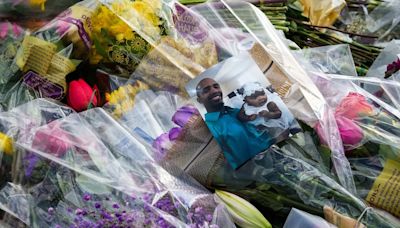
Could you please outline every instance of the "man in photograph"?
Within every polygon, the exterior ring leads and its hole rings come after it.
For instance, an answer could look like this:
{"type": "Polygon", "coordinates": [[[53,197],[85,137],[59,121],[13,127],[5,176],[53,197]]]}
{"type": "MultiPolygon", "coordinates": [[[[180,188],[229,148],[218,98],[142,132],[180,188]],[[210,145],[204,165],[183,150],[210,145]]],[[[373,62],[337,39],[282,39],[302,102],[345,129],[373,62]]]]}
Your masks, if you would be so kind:
{"type": "Polygon", "coordinates": [[[205,115],[205,120],[207,125],[217,141],[221,146],[226,158],[233,168],[236,169],[248,160],[272,145],[273,141],[270,137],[255,137],[245,126],[241,121],[250,121],[252,117],[248,119],[239,119],[241,115],[238,114],[244,110],[229,107],[224,105],[223,98],[223,94],[220,85],[214,80],[210,78],[204,78],[196,85],[197,101],[202,104],[203,104],[207,112],[205,115]]]}

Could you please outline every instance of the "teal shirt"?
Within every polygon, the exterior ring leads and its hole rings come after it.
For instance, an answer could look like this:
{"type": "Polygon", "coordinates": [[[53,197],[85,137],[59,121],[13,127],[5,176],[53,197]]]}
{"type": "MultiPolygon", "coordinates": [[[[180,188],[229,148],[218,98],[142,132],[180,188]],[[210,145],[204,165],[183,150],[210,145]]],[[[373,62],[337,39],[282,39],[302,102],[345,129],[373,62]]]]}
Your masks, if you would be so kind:
{"type": "Polygon", "coordinates": [[[251,132],[237,117],[240,110],[228,107],[224,107],[224,111],[218,112],[206,113],[205,118],[206,123],[211,132],[221,147],[227,160],[232,167],[236,169],[253,157],[259,153],[270,147],[272,143],[272,139],[265,134],[258,137],[251,132]]]}

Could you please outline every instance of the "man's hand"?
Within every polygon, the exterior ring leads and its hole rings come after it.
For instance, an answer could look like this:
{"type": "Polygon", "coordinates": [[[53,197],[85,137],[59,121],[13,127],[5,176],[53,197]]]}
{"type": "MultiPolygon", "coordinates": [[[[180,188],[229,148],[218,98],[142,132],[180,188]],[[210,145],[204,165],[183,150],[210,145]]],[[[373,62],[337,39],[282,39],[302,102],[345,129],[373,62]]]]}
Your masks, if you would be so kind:
{"type": "Polygon", "coordinates": [[[243,104],[238,114],[237,118],[242,122],[246,122],[255,120],[257,117],[257,115],[255,114],[249,116],[245,114],[244,106],[243,104]]]}

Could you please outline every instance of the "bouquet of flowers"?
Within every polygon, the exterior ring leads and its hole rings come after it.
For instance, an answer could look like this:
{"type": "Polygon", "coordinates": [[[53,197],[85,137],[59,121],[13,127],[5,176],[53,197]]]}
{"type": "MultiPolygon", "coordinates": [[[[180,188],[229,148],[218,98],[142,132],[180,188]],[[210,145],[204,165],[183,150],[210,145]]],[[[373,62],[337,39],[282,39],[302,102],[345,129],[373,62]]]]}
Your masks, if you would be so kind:
{"type": "Polygon", "coordinates": [[[0,18],[7,18],[22,21],[21,19],[34,19],[54,17],[55,16],[75,3],[79,2],[79,0],[66,0],[58,1],[36,0],[19,0],[15,1],[9,0],[5,0],[0,3],[0,18]]]}
{"type": "MultiPolygon", "coordinates": [[[[1,208],[30,226],[53,226],[57,227],[72,226],[76,227],[91,226],[130,226],[152,227],[156,226],[167,227],[191,225],[195,227],[204,227],[233,226],[223,207],[218,204],[210,193],[185,174],[167,163],[158,166],[149,155],[148,148],[116,122],[108,113],[101,109],[94,109],[78,114],[72,112],[68,114],[60,115],[64,107],[38,100],[35,105],[38,115],[44,123],[33,122],[18,126],[21,130],[14,137],[17,156],[13,165],[14,182],[6,185],[0,192],[1,208]],[[22,126],[28,127],[25,131],[22,126]]],[[[7,117],[3,116],[2,124],[10,129],[16,124],[11,113],[7,117]]],[[[27,103],[26,108],[34,104],[27,103]]],[[[23,108],[19,110],[34,111],[23,108]]]]}
{"type": "Polygon", "coordinates": [[[96,11],[92,19],[93,37],[94,48],[91,53],[90,60],[92,64],[97,64],[101,63],[106,69],[111,68],[115,72],[128,78],[143,58],[151,49],[152,45],[133,30],[119,15],[130,11],[140,14],[134,17],[146,24],[149,28],[153,29],[152,36],[163,36],[166,32],[165,21],[161,16],[162,12],[161,5],[161,1],[156,1],[151,2],[141,1],[123,1],[111,3],[112,11],[105,5],[101,5],[96,11]]]}
{"type": "MultiPolygon", "coordinates": [[[[254,193],[255,200],[262,206],[266,206],[263,202],[267,197],[262,200],[256,198],[264,191],[273,194],[279,199],[283,196],[289,196],[289,192],[282,192],[281,188],[290,188],[294,190],[293,196],[286,199],[286,203],[292,206],[313,205],[314,213],[322,214],[325,206],[333,207],[348,217],[353,217],[353,226],[359,218],[365,225],[391,226],[397,224],[396,219],[385,224],[383,216],[375,210],[370,210],[364,202],[358,198],[350,164],[345,156],[343,144],[347,150],[349,145],[358,140],[362,136],[354,134],[354,129],[343,129],[344,123],[349,125],[349,121],[341,119],[339,123],[334,107],[322,87],[304,72],[298,70],[294,60],[290,62],[290,56],[284,59],[280,57],[285,49],[278,38],[274,37],[274,33],[265,33],[269,26],[265,25],[247,27],[251,19],[242,17],[234,12],[240,8],[241,12],[245,9],[256,18],[263,17],[253,8],[240,3],[231,4],[225,5],[231,14],[218,15],[212,3],[201,7],[203,13],[205,7],[209,7],[208,13],[216,14],[212,19],[221,18],[222,22],[229,20],[237,20],[236,28],[249,32],[262,48],[272,56],[273,60],[282,66],[287,66],[285,73],[286,78],[280,80],[271,76],[271,81],[281,87],[280,91],[288,105],[298,119],[302,120],[312,127],[325,130],[318,130],[320,142],[327,145],[331,152],[331,160],[334,164],[335,172],[330,174],[329,165],[317,165],[320,161],[325,159],[320,156],[325,153],[318,147],[309,143],[294,142],[268,151],[258,159],[269,162],[259,166],[248,162],[248,169],[243,167],[241,171],[234,171],[229,169],[216,143],[209,134],[201,120],[195,121],[188,121],[189,125],[182,130],[178,127],[172,127],[170,131],[154,142],[155,149],[165,155],[165,159],[176,162],[183,169],[202,183],[213,188],[222,188],[229,191],[242,192],[242,196],[251,196],[251,190],[260,185],[260,190],[254,193]],[[316,178],[326,191],[316,197],[316,202],[310,202],[311,197],[305,193],[310,192],[316,193],[312,190],[301,193],[297,185],[305,174],[289,181],[283,177],[288,173],[277,176],[284,178],[278,180],[259,180],[269,185],[259,184],[257,177],[252,177],[248,174],[259,169],[261,173],[268,173],[268,168],[274,160],[280,165],[283,158],[290,160],[294,167],[310,167],[306,173],[319,173],[316,178]],[[293,102],[295,96],[300,94],[309,102],[293,102]],[[314,148],[313,156],[301,147],[314,148]],[[354,137],[341,141],[343,133],[354,137]],[[290,83],[289,89],[283,90],[284,85],[282,81],[290,83]],[[278,183],[279,187],[273,188],[267,187],[278,183]],[[181,151],[194,151],[182,155],[181,151]],[[356,205],[356,209],[351,206],[351,208],[343,209],[351,205],[356,205]],[[193,148],[203,148],[200,152],[193,148]],[[306,115],[314,112],[315,116],[306,115]],[[300,161],[301,165],[293,161],[300,161]],[[337,182],[346,187],[341,187],[337,182]],[[328,194],[339,194],[334,196],[328,194]],[[306,195],[303,199],[302,194],[306,195]],[[249,192],[244,191],[246,188],[249,192]]],[[[226,38],[218,32],[218,28],[212,28],[213,36],[226,38]]],[[[233,36],[230,41],[239,43],[240,38],[233,36]]],[[[233,52],[227,45],[219,48],[233,52]]],[[[357,94],[350,94],[349,100],[355,99],[357,94]]],[[[306,136],[298,136],[309,139],[312,134],[306,136]]],[[[282,170],[286,171],[286,166],[282,166],[282,170]]],[[[277,166],[271,170],[279,170],[277,166]]],[[[272,173],[270,178],[276,178],[272,173]]],[[[196,10],[196,6],[191,9],[196,10]]]]}
{"type": "Polygon", "coordinates": [[[201,183],[213,189],[222,189],[240,195],[256,205],[272,222],[277,221],[267,215],[280,213],[284,218],[293,206],[317,215],[324,216],[330,222],[340,227],[345,227],[349,225],[363,224],[367,226],[391,227],[400,225],[396,219],[387,220],[388,215],[384,215],[376,209],[372,209],[357,196],[351,193],[339,184],[334,176],[332,176],[323,164],[319,163],[320,152],[316,146],[312,144],[312,140],[304,135],[298,135],[279,147],[273,147],[253,159],[237,170],[233,170],[227,163],[214,139],[199,115],[195,113],[182,114],[189,108],[181,108],[174,116],[175,123],[182,123],[176,119],[185,120],[185,126],[171,139],[172,130],[167,134],[168,140],[162,135],[156,141],[155,149],[161,153],[155,154],[165,160],[176,164],[201,183]],[[343,221],[339,222],[340,217],[343,221]],[[313,149],[315,154],[311,153],[313,149]]]}
{"type": "MultiPolygon", "coordinates": [[[[263,14],[249,4],[241,3],[234,3],[224,6],[230,13],[219,15],[215,7],[221,7],[221,4],[207,4],[198,13],[195,6],[190,10],[175,3],[173,8],[164,2],[162,6],[176,11],[175,20],[177,38],[171,33],[162,36],[153,34],[147,26],[139,26],[135,18],[129,15],[138,15],[135,10],[121,10],[117,6],[119,1],[109,3],[105,3],[109,10],[117,15],[139,35],[152,45],[154,49],[147,54],[142,60],[131,77],[130,82],[138,80],[143,81],[155,90],[166,90],[183,95],[183,88],[186,83],[195,73],[204,70],[204,66],[214,62],[213,55],[205,55],[205,59],[199,58],[194,53],[201,54],[203,49],[194,49],[194,47],[206,45],[209,40],[213,41],[221,61],[244,50],[250,52],[262,70],[267,69],[272,62],[274,71],[279,73],[278,78],[271,73],[266,76],[271,82],[295,116],[313,127],[320,119],[332,123],[334,119],[329,110],[320,111],[326,109],[326,104],[322,95],[306,73],[291,55],[274,31],[272,25],[252,20],[254,26],[250,27],[246,26],[252,19],[261,18],[267,20],[263,14]],[[180,18],[185,18],[189,21],[194,18],[198,18],[199,22],[191,26],[189,31],[179,30],[181,22],[180,18]],[[211,18],[220,18],[220,23],[213,22],[212,27],[201,14],[207,11],[208,6],[208,13],[217,14],[211,18]],[[224,21],[234,21],[238,21],[229,28],[236,32],[233,36],[224,32],[224,21]],[[199,62],[195,60],[208,60],[207,64],[193,65],[199,62]],[[244,11],[252,17],[240,18],[244,11]],[[189,45],[185,52],[180,51],[185,45],[189,45]],[[186,53],[193,56],[189,59],[185,57],[186,53]],[[174,75],[170,80],[165,77],[174,75]],[[165,72],[172,67],[173,71],[165,72]],[[298,96],[305,98],[299,101],[298,96]],[[240,9],[241,14],[235,12],[240,9]],[[288,58],[281,58],[284,54],[288,58]],[[177,46],[178,41],[181,45],[177,46]]],[[[335,173],[339,178],[340,182],[354,193],[356,192],[354,183],[352,179],[350,166],[344,156],[343,147],[336,142],[329,144],[332,152],[331,158],[334,164],[335,173]]],[[[331,131],[339,134],[334,125],[330,125],[331,131]]],[[[151,27],[148,22],[142,23],[151,27]]],[[[152,135],[153,141],[156,136],[152,135]]]]}
{"type": "MultiPolygon", "coordinates": [[[[263,11],[247,2],[211,2],[189,8],[170,0],[86,0],[72,6],[39,30],[22,34],[12,26],[8,26],[7,43],[0,45],[0,53],[8,54],[0,66],[8,70],[0,79],[2,87],[1,94],[10,94],[0,101],[2,108],[0,115],[0,154],[2,159],[0,189],[0,209],[6,213],[2,221],[12,225],[17,224],[35,227],[234,227],[228,212],[239,226],[271,226],[265,219],[242,199],[250,200],[275,225],[280,226],[293,207],[321,216],[338,227],[399,227],[400,221],[391,215],[398,216],[399,156],[399,128],[400,122],[398,84],[385,81],[317,73],[303,67],[292,54],[263,11]],[[246,114],[245,106],[256,92],[263,93],[269,103],[263,112],[261,121],[290,117],[290,126],[276,137],[267,138],[270,145],[233,167],[221,141],[204,122],[202,108],[207,109],[202,96],[208,90],[198,81],[204,76],[214,77],[216,82],[207,88],[218,92],[207,98],[225,108],[218,114],[225,115],[244,126],[253,116],[246,114]],[[104,91],[97,75],[103,73],[122,81],[114,90],[109,84],[104,91]],[[367,83],[382,86],[385,97],[370,93],[363,86],[367,83]],[[66,94],[68,107],[49,99],[30,100],[37,96],[62,100],[66,94]],[[250,81],[243,72],[258,74],[258,82],[250,81]],[[108,103],[102,108],[92,108],[102,104],[100,92],[108,103]],[[269,81],[267,85],[257,84],[262,79],[269,81]],[[230,83],[224,84],[216,81],[218,77],[230,83]],[[234,87],[244,80],[247,86],[234,87]],[[245,67],[230,67],[227,62],[245,67]],[[205,187],[216,191],[214,196],[205,187]],[[230,76],[224,79],[220,71],[230,76]],[[198,99],[187,100],[188,95],[198,99]],[[194,80],[195,88],[189,87],[194,80]]],[[[265,130],[261,124],[255,131],[266,136],[282,125],[265,130]]],[[[227,128],[226,135],[245,132],[233,128],[227,128]]],[[[241,133],[245,142],[254,139],[241,133]]]]}
{"type": "MultiPolygon", "coordinates": [[[[355,174],[355,180],[359,195],[371,204],[398,216],[396,208],[386,204],[393,202],[392,195],[386,194],[384,189],[377,187],[381,185],[388,186],[396,185],[397,181],[396,176],[397,175],[396,166],[398,162],[400,140],[399,139],[399,113],[395,108],[363,90],[350,80],[339,77],[333,78],[323,78],[319,77],[317,84],[328,98],[332,106],[336,106],[335,113],[337,123],[344,146],[346,150],[346,155],[349,159],[355,174]],[[335,91],[328,89],[327,84],[332,88],[331,86],[340,86],[341,91],[335,91]],[[376,198],[380,198],[379,202],[376,198]]],[[[392,91],[396,91],[400,88],[391,82],[392,91]]],[[[381,80],[380,84],[385,85],[384,80],[381,80]]],[[[368,78],[364,81],[368,82],[368,78]]]]}
{"type": "Polygon", "coordinates": [[[0,25],[1,34],[0,37],[1,44],[0,45],[0,69],[1,73],[0,82],[0,92],[1,96],[0,101],[0,110],[2,111],[7,110],[31,100],[39,96],[23,83],[20,79],[20,75],[19,70],[16,64],[16,58],[17,52],[21,45],[24,36],[26,31],[15,23],[6,22],[2,22],[0,25]]]}
{"type": "Polygon", "coordinates": [[[18,74],[27,86],[39,92],[42,96],[61,100],[65,95],[67,88],[66,76],[70,73],[74,71],[80,62],[88,57],[87,52],[91,48],[90,23],[90,19],[91,15],[98,5],[97,1],[84,1],[73,6],[40,29],[35,31],[31,34],[26,34],[23,39],[22,43],[17,52],[15,63],[19,70],[18,74]]]}

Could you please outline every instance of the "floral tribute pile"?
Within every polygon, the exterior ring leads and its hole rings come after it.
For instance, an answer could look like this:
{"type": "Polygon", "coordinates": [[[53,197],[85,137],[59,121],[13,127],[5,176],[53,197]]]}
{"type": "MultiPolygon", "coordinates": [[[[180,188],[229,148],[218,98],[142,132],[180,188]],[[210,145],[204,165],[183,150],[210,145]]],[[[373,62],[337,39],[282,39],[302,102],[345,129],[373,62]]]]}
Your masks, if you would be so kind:
{"type": "MultiPolygon", "coordinates": [[[[160,0],[17,0],[4,0],[0,5],[0,227],[100,228],[151,227],[191,227],[195,228],[242,227],[400,227],[400,70],[400,46],[396,21],[377,20],[379,14],[399,16],[395,1],[353,1],[335,0],[313,1],[194,1],[160,0]],[[213,69],[228,60],[244,54],[256,64],[271,85],[264,89],[279,97],[298,123],[296,132],[288,131],[285,140],[277,141],[239,166],[232,167],[216,137],[210,131],[197,105],[204,88],[196,87],[197,101],[190,99],[189,83],[211,69],[210,77],[219,75],[213,69]],[[356,21],[364,23],[359,35],[350,32],[356,21]],[[333,25],[344,29],[353,39],[334,32],[333,25]],[[361,10],[354,14],[348,11],[365,7],[365,22],[360,19],[361,10]],[[368,45],[354,36],[376,39],[368,45]]],[[[226,103],[246,99],[241,90],[233,90],[228,94],[212,96],[210,100],[222,99],[226,103]]],[[[239,83],[237,79],[233,75],[229,83],[239,83]]]]}

